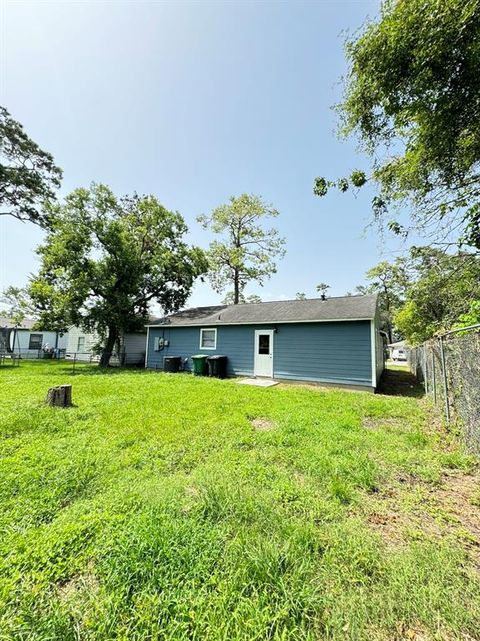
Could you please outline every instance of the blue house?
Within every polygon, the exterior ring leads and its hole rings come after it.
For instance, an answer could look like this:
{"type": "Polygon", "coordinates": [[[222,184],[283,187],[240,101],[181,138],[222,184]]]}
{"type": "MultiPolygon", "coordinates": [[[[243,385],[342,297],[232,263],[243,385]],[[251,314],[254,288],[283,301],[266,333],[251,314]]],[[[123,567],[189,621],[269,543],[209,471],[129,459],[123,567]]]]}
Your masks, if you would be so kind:
{"type": "Polygon", "coordinates": [[[325,384],[352,386],[373,391],[377,386],[384,364],[383,338],[380,332],[376,295],[367,295],[255,303],[249,304],[212,306],[188,309],[151,322],[147,327],[146,368],[162,370],[165,356],[181,356],[186,370],[190,370],[192,365],[191,356],[197,354],[228,356],[228,374],[233,376],[266,377],[282,380],[307,381],[325,384]]]}

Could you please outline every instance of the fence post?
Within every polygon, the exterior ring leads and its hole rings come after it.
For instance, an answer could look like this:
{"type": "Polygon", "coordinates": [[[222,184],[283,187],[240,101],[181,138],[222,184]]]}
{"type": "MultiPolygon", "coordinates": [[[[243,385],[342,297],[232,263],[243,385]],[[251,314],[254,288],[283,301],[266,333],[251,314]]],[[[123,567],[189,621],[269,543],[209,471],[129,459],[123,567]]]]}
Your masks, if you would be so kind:
{"type": "Polygon", "coordinates": [[[75,374],[75,370],[76,356],[76,352],[74,352],[73,365],[73,372],[71,373],[75,374]]]}
{"type": "Polygon", "coordinates": [[[435,351],[432,344],[432,378],[433,392],[434,404],[436,405],[437,401],[436,384],[435,360],[435,351]]]}
{"type": "Polygon", "coordinates": [[[424,377],[425,389],[425,393],[427,396],[429,392],[428,369],[428,343],[425,343],[423,353],[423,357],[424,377]]]}
{"type": "Polygon", "coordinates": [[[443,382],[445,398],[445,411],[447,423],[451,422],[450,421],[450,412],[448,394],[448,384],[445,358],[443,337],[441,335],[439,339],[440,341],[440,349],[442,366],[443,378],[443,382]]]}

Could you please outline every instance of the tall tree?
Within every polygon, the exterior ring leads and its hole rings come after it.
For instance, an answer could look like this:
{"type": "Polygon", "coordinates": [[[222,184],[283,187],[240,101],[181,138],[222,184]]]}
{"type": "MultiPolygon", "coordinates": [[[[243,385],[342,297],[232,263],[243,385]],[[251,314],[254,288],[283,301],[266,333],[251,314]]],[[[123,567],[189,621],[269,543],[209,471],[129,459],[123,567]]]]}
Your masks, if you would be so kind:
{"type": "Polygon", "coordinates": [[[0,303],[3,309],[1,310],[2,314],[16,324],[20,324],[26,317],[35,318],[36,310],[30,298],[26,289],[13,286],[9,286],[0,297],[0,303]]]}
{"type": "Polygon", "coordinates": [[[42,150],[26,133],[21,124],[12,118],[6,108],[0,106],[0,215],[10,215],[22,221],[29,220],[40,225],[44,225],[48,222],[48,218],[43,208],[46,202],[55,198],[55,192],[59,188],[62,175],[61,169],[55,165],[52,155],[42,150]]]}
{"type": "Polygon", "coordinates": [[[215,208],[209,216],[203,215],[197,218],[204,228],[220,236],[220,240],[211,243],[208,254],[210,264],[209,277],[213,287],[219,294],[229,287],[233,287],[233,304],[239,304],[245,286],[252,281],[262,285],[264,281],[277,271],[275,259],[283,257],[285,240],[279,236],[277,229],[264,227],[263,222],[267,219],[278,217],[278,212],[272,205],[266,204],[260,196],[243,194],[238,197],[231,197],[228,203],[215,208]]]}
{"type": "Polygon", "coordinates": [[[67,196],[63,204],[49,204],[47,211],[50,223],[45,242],[38,250],[41,261],[40,272],[30,282],[29,293],[38,308],[41,322],[46,326],[79,325],[85,330],[98,332],[104,341],[100,365],[108,365],[111,354],[122,333],[141,328],[148,317],[149,303],[158,303],[166,313],[179,309],[186,302],[195,279],[207,270],[207,261],[201,249],[187,246],[183,238],[187,231],[186,224],[179,213],[168,211],[153,196],[117,198],[107,186],[93,184],[90,189],[77,189],[67,196]]]}
{"type": "Polygon", "coordinates": [[[408,288],[405,303],[394,316],[395,325],[412,345],[429,339],[436,333],[447,330],[463,319],[472,309],[472,301],[480,301],[480,258],[472,253],[461,252],[456,254],[447,254],[437,249],[423,247],[412,249],[410,258],[411,282],[408,288]]]}
{"type": "Polygon", "coordinates": [[[409,283],[409,275],[406,266],[406,262],[404,258],[397,258],[392,264],[387,261],[381,262],[367,271],[366,276],[368,284],[357,288],[358,293],[363,294],[377,293],[379,298],[379,307],[382,326],[388,335],[389,343],[393,342],[394,323],[393,318],[395,313],[405,301],[406,294],[409,283]]]}
{"type": "Polygon", "coordinates": [[[325,297],[327,293],[327,291],[330,287],[331,286],[323,282],[320,282],[316,287],[317,292],[319,292],[322,297],[325,297]]]}
{"type": "Polygon", "coordinates": [[[372,163],[371,174],[356,169],[349,177],[333,181],[317,177],[314,188],[316,195],[324,196],[333,185],[343,191],[364,185],[370,179],[379,189],[372,201],[374,216],[382,221],[390,211],[389,227],[396,233],[406,235],[412,225],[440,242],[449,243],[453,240],[480,249],[480,48],[480,0],[388,0],[383,4],[379,21],[367,23],[360,35],[347,43],[346,51],[350,68],[346,83],[344,102],[339,106],[342,135],[356,134],[363,150],[370,155],[372,163]],[[404,226],[395,219],[395,210],[408,208],[412,214],[411,225],[404,226]]]}
{"type": "MultiPolygon", "coordinates": [[[[238,303],[240,304],[255,303],[259,303],[263,301],[260,296],[256,294],[253,294],[246,296],[241,292],[238,303]]],[[[229,291],[225,296],[222,303],[226,305],[230,305],[234,304],[234,291],[229,291]]]]}
{"type": "Polygon", "coordinates": [[[474,300],[470,302],[469,310],[459,316],[458,322],[454,326],[455,328],[468,327],[475,325],[480,325],[480,299],[478,300],[474,300]]]}
{"type": "Polygon", "coordinates": [[[295,297],[296,300],[306,300],[306,294],[303,292],[296,292],[295,297]]]}

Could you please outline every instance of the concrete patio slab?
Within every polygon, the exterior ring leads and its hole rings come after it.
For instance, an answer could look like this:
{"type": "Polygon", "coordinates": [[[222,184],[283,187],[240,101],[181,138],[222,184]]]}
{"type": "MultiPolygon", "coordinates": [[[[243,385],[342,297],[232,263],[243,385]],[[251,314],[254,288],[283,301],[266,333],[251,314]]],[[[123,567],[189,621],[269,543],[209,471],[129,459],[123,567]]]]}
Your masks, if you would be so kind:
{"type": "Polygon", "coordinates": [[[269,387],[277,385],[279,382],[271,379],[265,379],[247,378],[238,381],[239,384],[249,385],[261,387],[269,387]]]}

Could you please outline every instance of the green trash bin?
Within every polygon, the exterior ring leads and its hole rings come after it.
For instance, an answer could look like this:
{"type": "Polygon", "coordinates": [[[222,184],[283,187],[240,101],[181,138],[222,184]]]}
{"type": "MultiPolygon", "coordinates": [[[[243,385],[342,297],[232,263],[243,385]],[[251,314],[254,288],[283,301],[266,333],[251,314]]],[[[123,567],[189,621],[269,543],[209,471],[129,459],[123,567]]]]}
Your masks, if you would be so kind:
{"type": "Polygon", "coordinates": [[[192,356],[193,368],[193,374],[197,376],[201,376],[206,375],[207,371],[207,356],[202,354],[192,356]]]}

